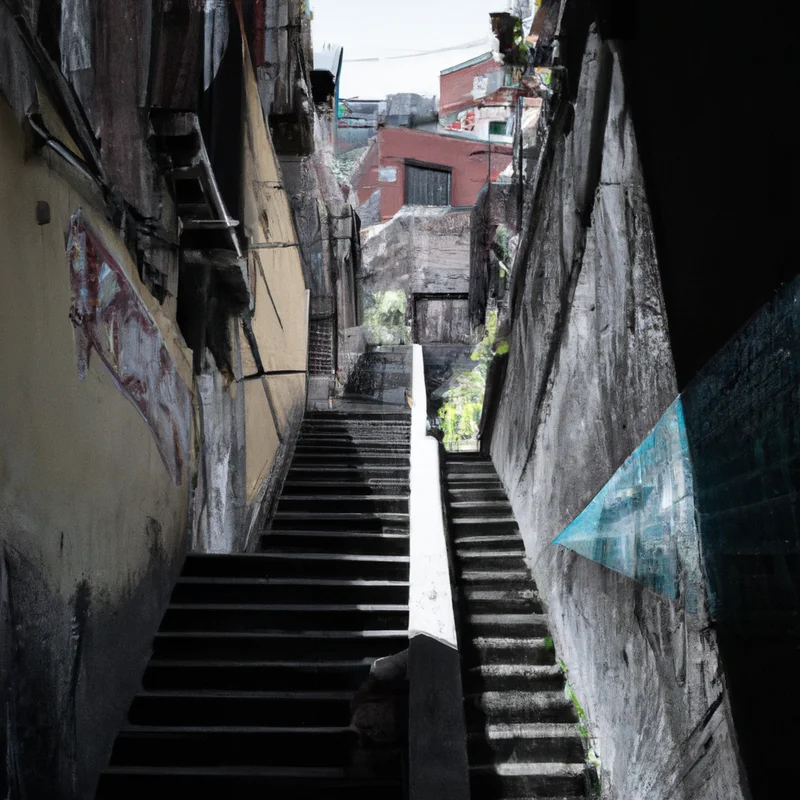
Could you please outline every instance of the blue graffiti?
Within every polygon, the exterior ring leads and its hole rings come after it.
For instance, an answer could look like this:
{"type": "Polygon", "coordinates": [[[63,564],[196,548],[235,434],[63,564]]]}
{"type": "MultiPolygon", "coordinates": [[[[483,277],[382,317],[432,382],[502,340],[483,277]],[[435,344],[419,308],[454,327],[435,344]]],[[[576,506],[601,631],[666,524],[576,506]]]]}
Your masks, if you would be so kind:
{"type": "Polygon", "coordinates": [[[669,408],[653,430],[576,519],[553,542],[633,579],[650,589],[674,600],[685,594],[687,610],[695,611],[699,584],[699,558],[695,520],[693,478],[682,402],[679,397],[669,408]]]}

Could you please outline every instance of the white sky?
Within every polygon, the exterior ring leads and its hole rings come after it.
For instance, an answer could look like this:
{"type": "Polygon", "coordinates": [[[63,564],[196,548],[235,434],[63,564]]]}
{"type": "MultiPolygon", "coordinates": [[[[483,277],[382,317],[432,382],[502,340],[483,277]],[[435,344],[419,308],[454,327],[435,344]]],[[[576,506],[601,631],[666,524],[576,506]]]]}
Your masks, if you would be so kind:
{"type": "Polygon", "coordinates": [[[509,0],[310,0],[314,16],[312,24],[315,49],[320,49],[327,42],[344,46],[344,61],[340,96],[379,99],[396,92],[411,92],[439,96],[439,71],[489,51],[491,38],[490,12],[509,10],[509,0]],[[482,44],[470,48],[406,59],[386,60],[387,57],[454,46],[480,40],[482,44]],[[352,64],[348,59],[378,57],[382,60],[352,64]]]}

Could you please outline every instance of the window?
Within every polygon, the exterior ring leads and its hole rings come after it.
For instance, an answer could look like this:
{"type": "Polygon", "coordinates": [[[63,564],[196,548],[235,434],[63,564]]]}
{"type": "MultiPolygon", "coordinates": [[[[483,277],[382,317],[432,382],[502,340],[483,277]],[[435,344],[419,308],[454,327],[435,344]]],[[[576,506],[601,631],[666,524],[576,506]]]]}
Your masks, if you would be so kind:
{"type": "Polygon", "coordinates": [[[489,125],[489,135],[492,136],[497,135],[502,136],[506,135],[506,129],[507,125],[506,122],[498,121],[492,121],[489,125]]]}
{"type": "Polygon", "coordinates": [[[405,171],[405,205],[440,206],[449,206],[451,202],[451,171],[445,168],[429,167],[407,163],[405,171]]]}

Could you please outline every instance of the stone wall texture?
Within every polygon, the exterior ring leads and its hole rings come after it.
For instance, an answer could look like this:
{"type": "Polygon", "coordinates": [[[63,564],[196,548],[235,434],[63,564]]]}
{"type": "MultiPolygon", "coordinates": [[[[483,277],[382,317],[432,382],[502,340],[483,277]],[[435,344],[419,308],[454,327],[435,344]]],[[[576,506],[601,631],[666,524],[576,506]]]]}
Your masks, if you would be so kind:
{"type": "MultiPolygon", "coordinates": [[[[562,100],[555,109],[528,199],[529,214],[512,277],[510,354],[490,450],[519,522],[535,579],[549,611],[557,651],[569,668],[569,679],[588,717],[593,744],[602,762],[605,794],[620,800],[736,799],[744,796],[715,635],[710,629],[705,594],[687,605],[685,593],[673,599],[552,542],[571,523],[651,431],[677,396],[677,386],[648,207],[618,49],[592,30],[586,44],[575,105],[562,100]]],[[[681,567],[696,575],[700,564],[688,562],[681,567]]],[[[699,561],[697,547],[689,559],[699,561]]]]}

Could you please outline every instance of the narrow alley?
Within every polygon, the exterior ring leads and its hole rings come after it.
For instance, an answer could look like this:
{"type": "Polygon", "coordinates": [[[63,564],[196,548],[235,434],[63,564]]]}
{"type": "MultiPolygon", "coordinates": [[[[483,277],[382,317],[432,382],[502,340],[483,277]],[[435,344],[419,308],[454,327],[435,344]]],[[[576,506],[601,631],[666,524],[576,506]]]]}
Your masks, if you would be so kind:
{"type": "Polygon", "coordinates": [[[800,266],[796,228],[800,171],[790,109],[800,76],[795,5],[670,4],[641,0],[86,0],[0,0],[0,496],[0,800],[165,800],[188,794],[251,800],[776,800],[792,796],[800,700],[800,266]]]}

